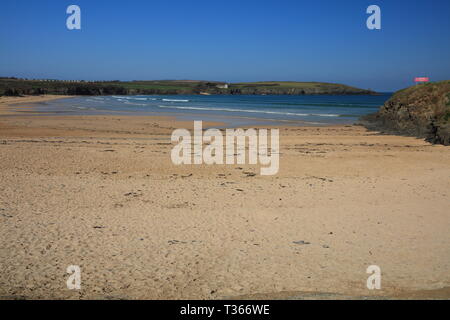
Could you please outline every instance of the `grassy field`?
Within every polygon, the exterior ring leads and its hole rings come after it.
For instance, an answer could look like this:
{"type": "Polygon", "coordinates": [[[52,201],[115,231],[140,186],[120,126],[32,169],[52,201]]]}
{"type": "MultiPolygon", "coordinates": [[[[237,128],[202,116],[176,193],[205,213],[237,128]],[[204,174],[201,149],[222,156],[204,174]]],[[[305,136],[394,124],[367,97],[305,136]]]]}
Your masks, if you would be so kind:
{"type": "Polygon", "coordinates": [[[232,83],[228,84],[228,88],[222,88],[225,82],[209,81],[180,80],[136,81],[123,82],[121,81],[98,81],[94,82],[78,81],[40,80],[29,80],[10,78],[0,78],[0,95],[25,95],[48,94],[79,95],[108,95],[115,94],[119,95],[148,94],[183,94],[187,95],[204,93],[217,94],[280,95],[335,94],[375,94],[372,91],[360,89],[340,84],[313,82],[264,82],[232,83]]]}
{"type": "Polygon", "coordinates": [[[281,81],[269,81],[265,82],[257,82],[241,83],[237,83],[231,84],[231,88],[242,88],[240,89],[249,88],[253,88],[264,89],[271,90],[269,89],[290,90],[317,90],[321,91],[332,90],[343,90],[354,91],[356,92],[361,90],[361,89],[341,84],[318,82],[303,82],[281,81]]]}

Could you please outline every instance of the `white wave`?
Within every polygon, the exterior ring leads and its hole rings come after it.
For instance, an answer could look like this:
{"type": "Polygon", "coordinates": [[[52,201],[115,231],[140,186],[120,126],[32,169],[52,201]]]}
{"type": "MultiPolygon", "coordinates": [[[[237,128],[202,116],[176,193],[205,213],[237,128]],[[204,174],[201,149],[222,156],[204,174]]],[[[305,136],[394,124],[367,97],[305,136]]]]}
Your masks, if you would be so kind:
{"type": "Polygon", "coordinates": [[[114,98],[120,100],[133,100],[137,98],[133,97],[119,96],[118,96],[111,96],[114,98]]]}
{"type": "Polygon", "coordinates": [[[91,102],[100,103],[104,104],[105,102],[105,101],[93,98],[94,99],[86,99],[87,102],[91,102]]]}
{"type": "Polygon", "coordinates": [[[127,101],[124,101],[124,104],[130,105],[141,106],[146,106],[146,104],[139,103],[135,103],[127,101]]]}
{"type": "Polygon", "coordinates": [[[192,107],[170,106],[159,105],[158,107],[161,108],[167,108],[176,109],[189,110],[210,111],[214,111],[237,112],[255,113],[270,114],[287,115],[298,116],[313,116],[334,117],[339,117],[339,115],[335,114],[315,114],[297,113],[285,112],[269,111],[251,110],[241,109],[219,108],[212,108],[192,107]]]}
{"type": "Polygon", "coordinates": [[[315,116],[330,117],[339,117],[339,115],[337,114],[312,114],[310,115],[315,116]]]}
{"type": "Polygon", "coordinates": [[[169,102],[190,102],[190,100],[174,99],[162,99],[162,101],[169,102]]]}
{"type": "Polygon", "coordinates": [[[155,101],[159,99],[154,98],[136,97],[116,96],[112,96],[112,98],[116,99],[121,102],[128,100],[146,101],[155,101]]]}

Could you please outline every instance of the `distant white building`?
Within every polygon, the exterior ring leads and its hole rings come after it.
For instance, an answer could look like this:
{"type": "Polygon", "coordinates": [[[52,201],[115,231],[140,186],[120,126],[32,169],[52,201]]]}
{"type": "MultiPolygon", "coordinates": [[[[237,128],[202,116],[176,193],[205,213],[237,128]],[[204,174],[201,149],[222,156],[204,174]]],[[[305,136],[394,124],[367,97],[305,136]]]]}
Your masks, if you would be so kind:
{"type": "Polygon", "coordinates": [[[216,86],[217,88],[222,89],[228,89],[229,88],[228,84],[224,83],[226,84],[220,84],[216,86]]]}

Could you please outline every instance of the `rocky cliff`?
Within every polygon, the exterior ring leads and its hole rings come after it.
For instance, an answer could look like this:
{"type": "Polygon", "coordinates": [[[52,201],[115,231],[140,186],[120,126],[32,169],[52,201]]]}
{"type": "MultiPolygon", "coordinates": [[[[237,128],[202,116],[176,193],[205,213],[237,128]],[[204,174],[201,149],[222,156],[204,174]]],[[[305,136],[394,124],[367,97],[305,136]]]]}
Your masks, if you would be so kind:
{"type": "Polygon", "coordinates": [[[361,123],[368,128],[389,133],[395,133],[420,137],[432,143],[450,145],[450,81],[439,82],[417,85],[397,92],[383,105],[377,113],[366,116],[361,119],[361,123]]]}

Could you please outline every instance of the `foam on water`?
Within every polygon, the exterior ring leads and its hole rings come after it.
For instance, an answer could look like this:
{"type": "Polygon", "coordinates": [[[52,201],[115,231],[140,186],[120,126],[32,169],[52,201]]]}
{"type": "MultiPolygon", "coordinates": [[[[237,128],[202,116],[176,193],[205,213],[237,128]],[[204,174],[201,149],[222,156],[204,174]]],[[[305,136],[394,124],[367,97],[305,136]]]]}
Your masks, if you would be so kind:
{"type": "Polygon", "coordinates": [[[186,110],[210,111],[214,111],[237,112],[254,113],[271,114],[285,115],[300,116],[318,116],[335,117],[339,117],[339,115],[337,114],[318,114],[296,113],[285,112],[265,111],[252,110],[238,109],[216,108],[189,107],[159,105],[158,107],[161,108],[177,109],[186,110]]]}
{"type": "Polygon", "coordinates": [[[66,108],[71,112],[76,112],[86,114],[116,114],[131,114],[140,115],[162,113],[188,119],[215,121],[221,122],[225,119],[248,119],[249,123],[257,123],[261,125],[261,121],[298,122],[319,124],[350,124],[356,122],[359,117],[376,111],[391,95],[386,94],[378,96],[249,96],[234,95],[188,96],[147,96],[143,95],[131,96],[80,97],[63,100],[52,101],[39,107],[48,111],[65,111],[59,109],[66,108]]]}
{"type": "Polygon", "coordinates": [[[162,99],[162,101],[169,102],[189,102],[190,100],[173,99],[162,99]]]}

